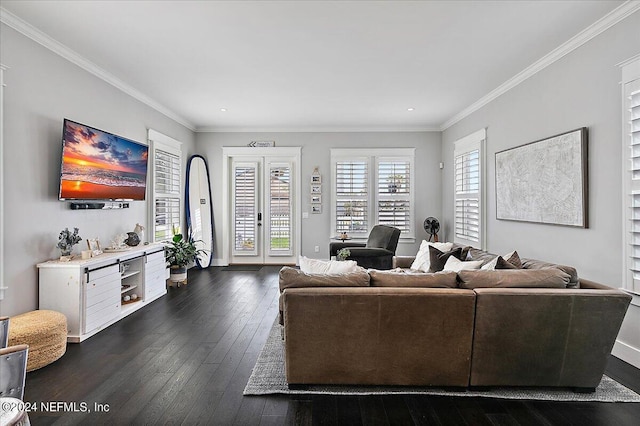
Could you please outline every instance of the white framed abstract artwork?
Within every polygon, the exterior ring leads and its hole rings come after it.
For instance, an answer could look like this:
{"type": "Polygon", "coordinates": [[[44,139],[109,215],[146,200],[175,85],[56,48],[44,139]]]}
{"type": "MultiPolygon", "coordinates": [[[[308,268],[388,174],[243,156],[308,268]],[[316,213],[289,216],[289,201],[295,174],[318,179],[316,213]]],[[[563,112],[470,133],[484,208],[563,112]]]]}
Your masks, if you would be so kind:
{"type": "Polygon", "coordinates": [[[495,153],[496,215],[497,220],[510,220],[588,228],[588,134],[587,127],[578,129],[513,148],[495,153]]]}

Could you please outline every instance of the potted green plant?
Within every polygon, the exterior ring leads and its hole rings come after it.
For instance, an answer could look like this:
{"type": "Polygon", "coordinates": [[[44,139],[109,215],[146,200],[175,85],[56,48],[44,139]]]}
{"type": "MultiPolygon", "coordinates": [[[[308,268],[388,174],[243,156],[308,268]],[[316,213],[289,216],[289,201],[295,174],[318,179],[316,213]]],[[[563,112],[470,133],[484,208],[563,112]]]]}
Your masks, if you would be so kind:
{"type": "Polygon", "coordinates": [[[196,257],[205,251],[197,248],[195,244],[196,242],[190,234],[185,240],[182,234],[174,234],[172,241],[165,247],[165,257],[167,264],[170,268],[170,281],[174,283],[182,283],[186,282],[187,276],[187,266],[195,261],[196,257]]]}
{"type": "Polygon", "coordinates": [[[341,248],[337,253],[337,260],[342,261],[346,260],[350,255],[351,253],[349,249],[347,248],[341,248]]]}

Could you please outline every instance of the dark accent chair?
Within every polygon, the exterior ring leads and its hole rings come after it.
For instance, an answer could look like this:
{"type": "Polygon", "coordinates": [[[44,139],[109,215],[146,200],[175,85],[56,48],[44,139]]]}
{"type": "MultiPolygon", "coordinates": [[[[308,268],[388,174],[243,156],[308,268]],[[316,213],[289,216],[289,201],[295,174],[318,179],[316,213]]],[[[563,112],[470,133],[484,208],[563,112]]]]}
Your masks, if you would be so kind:
{"type": "Polygon", "coordinates": [[[401,231],[397,228],[385,225],[377,225],[372,228],[368,238],[367,243],[341,242],[330,242],[330,256],[337,256],[337,252],[343,248],[348,248],[351,253],[347,260],[355,260],[360,267],[384,270],[392,269],[393,259],[395,254],[401,231]]]}

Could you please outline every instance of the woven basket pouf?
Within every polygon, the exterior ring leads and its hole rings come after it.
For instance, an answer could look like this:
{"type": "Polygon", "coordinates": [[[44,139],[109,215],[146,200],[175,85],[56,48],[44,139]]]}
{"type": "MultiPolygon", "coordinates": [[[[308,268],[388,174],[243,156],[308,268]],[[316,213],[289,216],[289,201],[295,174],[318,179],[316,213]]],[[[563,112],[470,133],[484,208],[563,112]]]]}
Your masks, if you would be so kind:
{"type": "Polygon", "coordinates": [[[27,344],[29,347],[27,367],[27,371],[32,371],[43,367],[55,361],[64,355],[66,350],[67,338],[67,324],[66,317],[62,314],[58,312],[49,310],[37,310],[10,317],[9,328],[9,345],[27,344]]]}

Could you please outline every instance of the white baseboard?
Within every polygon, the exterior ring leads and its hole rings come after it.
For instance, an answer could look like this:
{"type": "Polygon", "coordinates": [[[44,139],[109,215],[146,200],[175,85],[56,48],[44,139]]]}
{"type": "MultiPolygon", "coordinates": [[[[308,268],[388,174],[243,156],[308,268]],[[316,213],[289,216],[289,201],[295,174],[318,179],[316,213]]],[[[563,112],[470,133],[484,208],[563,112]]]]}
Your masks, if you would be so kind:
{"type": "Polygon", "coordinates": [[[214,258],[213,260],[212,258],[211,266],[228,266],[228,263],[224,262],[223,259],[218,259],[214,258]]]}
{"type": "Polygon", "coordinates": [[[612,355],[640,369],[640,349],[636,348],[618,340],[617,339],[612,351],[612,355]]]}

